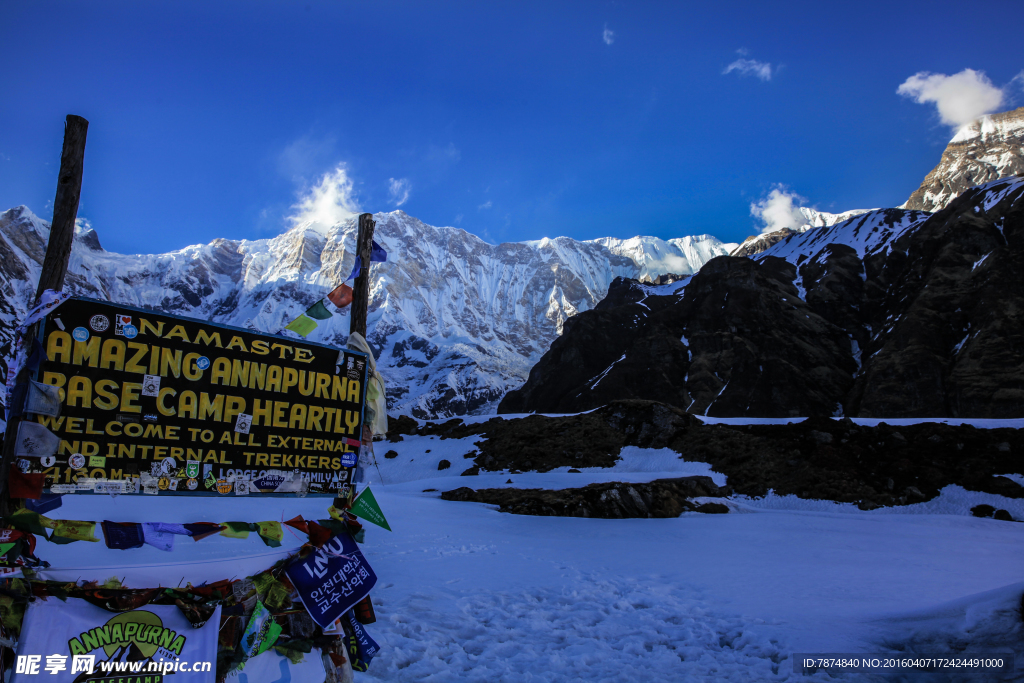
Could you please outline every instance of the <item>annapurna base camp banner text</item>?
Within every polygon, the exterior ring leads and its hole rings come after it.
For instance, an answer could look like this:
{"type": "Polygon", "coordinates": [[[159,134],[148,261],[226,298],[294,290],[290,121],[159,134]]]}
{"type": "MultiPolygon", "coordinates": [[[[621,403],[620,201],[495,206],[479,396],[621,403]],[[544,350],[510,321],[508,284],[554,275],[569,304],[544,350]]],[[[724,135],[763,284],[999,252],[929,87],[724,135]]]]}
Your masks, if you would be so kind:
{"type": "Polygon", "coordinates": [[[40,340],[44,353],[37,380],[60,388],[61,415],[33,417],[61,439],[54,456],[18,459],[23,471],[46,473],[48,490],[57,494],[90,489],[102,492],[178,492],[242,494],[275,491],[285,479],[306,479],[310,492],[334,492],[350,481],[362,431],[367,362],[362,353],[210,323],[154,313],[74,296],[47,315],[40,340]]]}

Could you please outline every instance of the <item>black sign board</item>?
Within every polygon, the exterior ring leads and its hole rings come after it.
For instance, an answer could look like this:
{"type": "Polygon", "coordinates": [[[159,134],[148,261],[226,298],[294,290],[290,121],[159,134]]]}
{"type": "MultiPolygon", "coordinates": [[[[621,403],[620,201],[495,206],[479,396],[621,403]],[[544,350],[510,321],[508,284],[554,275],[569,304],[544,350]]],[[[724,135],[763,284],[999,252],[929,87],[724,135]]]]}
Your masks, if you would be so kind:
{"type": "Polygon", "coordinates": [[[366,355],[360,352],[73,296],[47,316],[40,339],[45,355],[36,380],[60,388],[60,416],[31,416],[61,439],[55,456],[21,460],[20,467],[47,474],[46,490],[53,493],[82,492],[235,495],[298,492],[333,494],[350,481],[362,432],[367,366],[366,355]]]}

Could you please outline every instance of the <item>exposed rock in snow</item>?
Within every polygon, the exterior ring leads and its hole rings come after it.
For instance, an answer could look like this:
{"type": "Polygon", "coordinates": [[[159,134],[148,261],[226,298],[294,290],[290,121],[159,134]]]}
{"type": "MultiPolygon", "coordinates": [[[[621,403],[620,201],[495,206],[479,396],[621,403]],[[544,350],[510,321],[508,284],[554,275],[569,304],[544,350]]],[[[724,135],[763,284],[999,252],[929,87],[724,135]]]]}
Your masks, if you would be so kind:
{"type": "Polygon", "coordinates": [[[943,209],[955,198],[969,188],[1003,178],[1024,174],[1024,107],[1010,111],[984,116],[959,130],[947,146],[938,165],[928,174],[921,185],[901,208],[933,212],[943,209]]]}

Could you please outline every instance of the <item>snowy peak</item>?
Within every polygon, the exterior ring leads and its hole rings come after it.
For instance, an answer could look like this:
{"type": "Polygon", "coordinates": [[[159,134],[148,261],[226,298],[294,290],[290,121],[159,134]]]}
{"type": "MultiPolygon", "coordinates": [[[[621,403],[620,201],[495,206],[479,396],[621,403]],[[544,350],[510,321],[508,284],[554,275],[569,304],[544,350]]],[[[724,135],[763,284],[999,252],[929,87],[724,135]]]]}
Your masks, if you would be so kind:
{"type": "MultiPolygon", "coordinates": [[[[564,237],[519,243],[490,244],[460,228],[430,226],[401,211],[375,214],[375,240],[389,253],[388,262],[371,266],[368,336],[388,385],[389,410],[428,419],[488,410],[510,389],[523,383],[531,368],[574,315],[594,308],[617,277],[657,277],[674,269],[689,274],[730,248],[709,235],[665,240],[649,237],[579,241],[564,237]]],[[[273,238],[252,241],[219,239],[158,255],[126,255],[103,251],[97,234],[85,219],[78,220],[66,287],[75,294],[275,333],[346,278],[353,268],[357,220],[353,217],[331,226],[300,224],[273,238]]],[[[0,300],[0,339],[6,341],[33,297],[50,225],[23,206],[0,214],[0,285],[6,293],[0,300]]],[[[310,336],[312,340],[341,346],[348,341],[349,317],[341,313],[321,324],[310,336]]]]}
{"type": "Polygon", "coordinates": [[[986,116],[960,129],[947,146],[938,164],[926,177],[921,185],[901,208],[934,212],[943,209],[954,199],[969,188],[1000,179],[1024,174],[1024,106],[1015,110],[986,116]]]}
{"type": "Polygon", "coordinates": [[[697,271],[703,264],[716,257],[730,253],[737,245],[733,243],[724,243],[709,234],[664,240],[654,237],[637,236],[629,239],[603,238],[589,241],[604,247],[614,254],[629,258],[639,269],[636,278],[642,281],[652,281],[665,274],[690,275],[697,271]]]}

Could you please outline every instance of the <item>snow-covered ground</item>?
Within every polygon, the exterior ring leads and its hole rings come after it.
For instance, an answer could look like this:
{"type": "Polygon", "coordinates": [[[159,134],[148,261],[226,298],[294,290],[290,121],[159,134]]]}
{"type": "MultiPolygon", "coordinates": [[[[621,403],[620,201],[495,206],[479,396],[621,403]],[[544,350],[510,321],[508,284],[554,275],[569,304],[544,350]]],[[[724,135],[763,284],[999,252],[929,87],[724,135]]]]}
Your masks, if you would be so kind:
{"type": "MultiPolygon", "coordinates": [[[[661,477],[705,474],[724,484],[725,477],[705,464],[682,462],[669,451],[626,448],[614,470],[458,476],[470,463],[461,456],[475,449],[471,441],[407,436],[401,444],[377,443],[378,470],[372,488],[395,532],[369,527],[364,552],[380,578],[373,595],[379,621],[368,629],[384,649],[359,681],[547,681],[830,680],[822,672],[808,678],[794,674],[793,653],[875,653],[906,649],[917,653],[950,654],[958,650],[1016,652],[1019,666],[1024,665],[1024,639],[1018,608],[1024,588],[1024,524],[971,517],[969,507],[986,502],[1024,519],[1024,502],[947,486],[936,500],[916,505],[863,512],[854,506],[776,496],[728,500],[730,515],[684,514],[681,518],[613,520],[518,516],[500,513],[491,505],[440,501],[438,492],[466,485],[565,488],[598,481],[647,481],[661,477]],[[441,458],[453,462],[449,470],[437,471],[441,458]],[[399,456],[384,460],[388,448],[399,456]]],[[[133,587],[242,576],[266,567],[302,542],[288,532],[282,549],[267,549],[254,534],[246,541],[215,536],[197,543],[180,537],[172,554],[149,547],[126,551],[107,550],[102,544],[40,545],[39,554],[54,565],[43,576],[66,579],[102,579],[116,575],[133,587]]],[[[174,497],[69,495],[51,518],[184,522],[325,517],[329,498],[223,498],[201,501],[174,497]]],[[[849,674],[844,680],[866,680],[865,675],[849,674]]]]}

